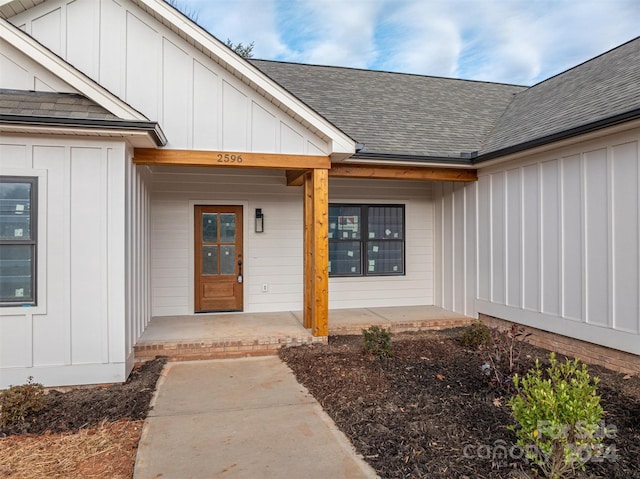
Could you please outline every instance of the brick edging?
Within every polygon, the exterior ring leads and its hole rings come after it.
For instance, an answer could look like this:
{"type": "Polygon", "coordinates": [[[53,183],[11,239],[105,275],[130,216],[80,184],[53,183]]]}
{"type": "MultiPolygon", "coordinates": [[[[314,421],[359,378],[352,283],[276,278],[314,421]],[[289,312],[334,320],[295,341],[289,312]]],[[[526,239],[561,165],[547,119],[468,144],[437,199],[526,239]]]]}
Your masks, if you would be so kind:
{"type": "MultiPolygon", "coordinates": [[[[525,340],[535,346],[556,352],[563,355],[576,358],[587,364],[599,365],[611,370],[627,374],[640,376],[640,356],[584,341],[526,326],[522,326],[526,332],[531,335],[525,340]]],[[[497,327],[501,329],[509,329],[514,322],[480,313],[478,318],[489,327],[497,327]]]]}

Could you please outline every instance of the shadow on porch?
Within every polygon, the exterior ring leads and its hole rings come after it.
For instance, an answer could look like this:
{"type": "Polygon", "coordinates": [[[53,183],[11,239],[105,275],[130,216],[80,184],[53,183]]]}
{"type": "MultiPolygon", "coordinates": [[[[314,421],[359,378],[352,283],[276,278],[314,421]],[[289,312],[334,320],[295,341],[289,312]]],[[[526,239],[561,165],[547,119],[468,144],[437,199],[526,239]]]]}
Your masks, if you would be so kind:
{"type": "MultiPolygon", "coordinates": [[[[159,317],[153,318],[135,346],[136,361],[146,361],[160,355],[167,356],[171,360],[227,358],[276,354],[279,347],[326,342],[328,337],[315,337],[302,326],[302,312],[272,312],[268,313],[225,313],[159,317]]],[[[409,307],[394,307],[329,310],[329,335],[350,334],[361,334],[361,330],[375,325],[389,329],[394,333],[408,331],[441,329],[469,324],[474,319],[434,306],[413,306],[409,307]]]]}

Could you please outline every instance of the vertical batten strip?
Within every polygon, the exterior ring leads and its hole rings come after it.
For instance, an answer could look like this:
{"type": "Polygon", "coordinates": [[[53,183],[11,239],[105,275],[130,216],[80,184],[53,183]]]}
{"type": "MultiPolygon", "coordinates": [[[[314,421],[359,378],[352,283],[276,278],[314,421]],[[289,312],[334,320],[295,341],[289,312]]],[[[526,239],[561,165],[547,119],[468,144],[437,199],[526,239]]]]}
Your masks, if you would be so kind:
{"type": "Polygon", "coordinates": [[[610,144],[606,149],[606,180],[605,178],[607,204],[606,213],[607,229],[608,233],[607,238],[607,288],[608,310],[607,326],[612,329],[615,329],[615,309],[616,311],[614,288],[615,290],[615,274],[614,233],[615,222],[613,213],[614,203],[614,197],[613,190],[614,186],[613,167],[612,162],[613,150],[610,144]]]}

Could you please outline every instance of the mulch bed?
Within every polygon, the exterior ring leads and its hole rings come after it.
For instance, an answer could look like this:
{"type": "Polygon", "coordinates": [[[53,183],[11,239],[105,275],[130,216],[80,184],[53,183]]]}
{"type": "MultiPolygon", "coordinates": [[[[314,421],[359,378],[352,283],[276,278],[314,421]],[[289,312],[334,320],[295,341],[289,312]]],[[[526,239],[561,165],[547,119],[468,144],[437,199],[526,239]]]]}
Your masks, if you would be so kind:
{"type": "Polygon", "coordinates": [[[144,420],[147,415],[159,376],[166,362],[166,358],[157,358],[132,371],[126,383],[102,387],[68,389],[64,392],[49,390],[45,397],[44,409],[27,417],[25,421],[11,428],[0,429],[0,478],[38,479],[52,477],[71,479],[132,479],[136,454],[144,420]]]}
{"type": "MultiPolygon", "coordinates": [[[[504,453],[517,443],[515,435],[508,427],[514,423],[506,398],[498,395],[481,370],[483,359],[481,353],[461,347],[458,330],[397,335],[393,339],[394,355],[391,359],[379,360],[363,353],[361,336],[330,337],[328,345],[315,345],[281,349],[280,356],[291,367],[299,381],[307,387],[371,466],[384,478],[520,478],[533,477],[525,460],[504,453]]],[[[581,478],[640,479],[640,378],[625,376],[593,365],[589,371],[601,380],[598,390],[606,413],[606,424],[617,427],[615,460],[587,464],[587,471],[576,476],[581,478]]],[[[549,352],[523,343],[523,357],[533,366],[536,357],[546,362],[549,352]]]]}
{"type": "Polygon", "coordinates": [[[21,434],[41,434],[45,432],[73,432],[108,421],[117,421],[121,419],[142,420],[146,418],[157,381],[166,361],[163,357],[142,364],[139,368],[134,369],[125,383],[103,387],[79,388],[62,392],[55,390],[47,391],[45,409],[26,418],[26,420],[13,428],[0,429],[0,437],[21,434]]]}

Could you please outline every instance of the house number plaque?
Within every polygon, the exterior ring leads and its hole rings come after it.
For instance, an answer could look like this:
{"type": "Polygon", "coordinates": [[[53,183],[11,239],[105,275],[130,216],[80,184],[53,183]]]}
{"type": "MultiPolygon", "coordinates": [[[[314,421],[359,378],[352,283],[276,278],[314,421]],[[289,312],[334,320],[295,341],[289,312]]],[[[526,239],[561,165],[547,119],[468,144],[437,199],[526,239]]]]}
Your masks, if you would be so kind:
{"type": "Polygon", "coordinates": [[[216,155],[217,159],[217,163],[241,163],[243,162],[243,158],[241,154],[233,153],[217,153],[216,155]]]}

